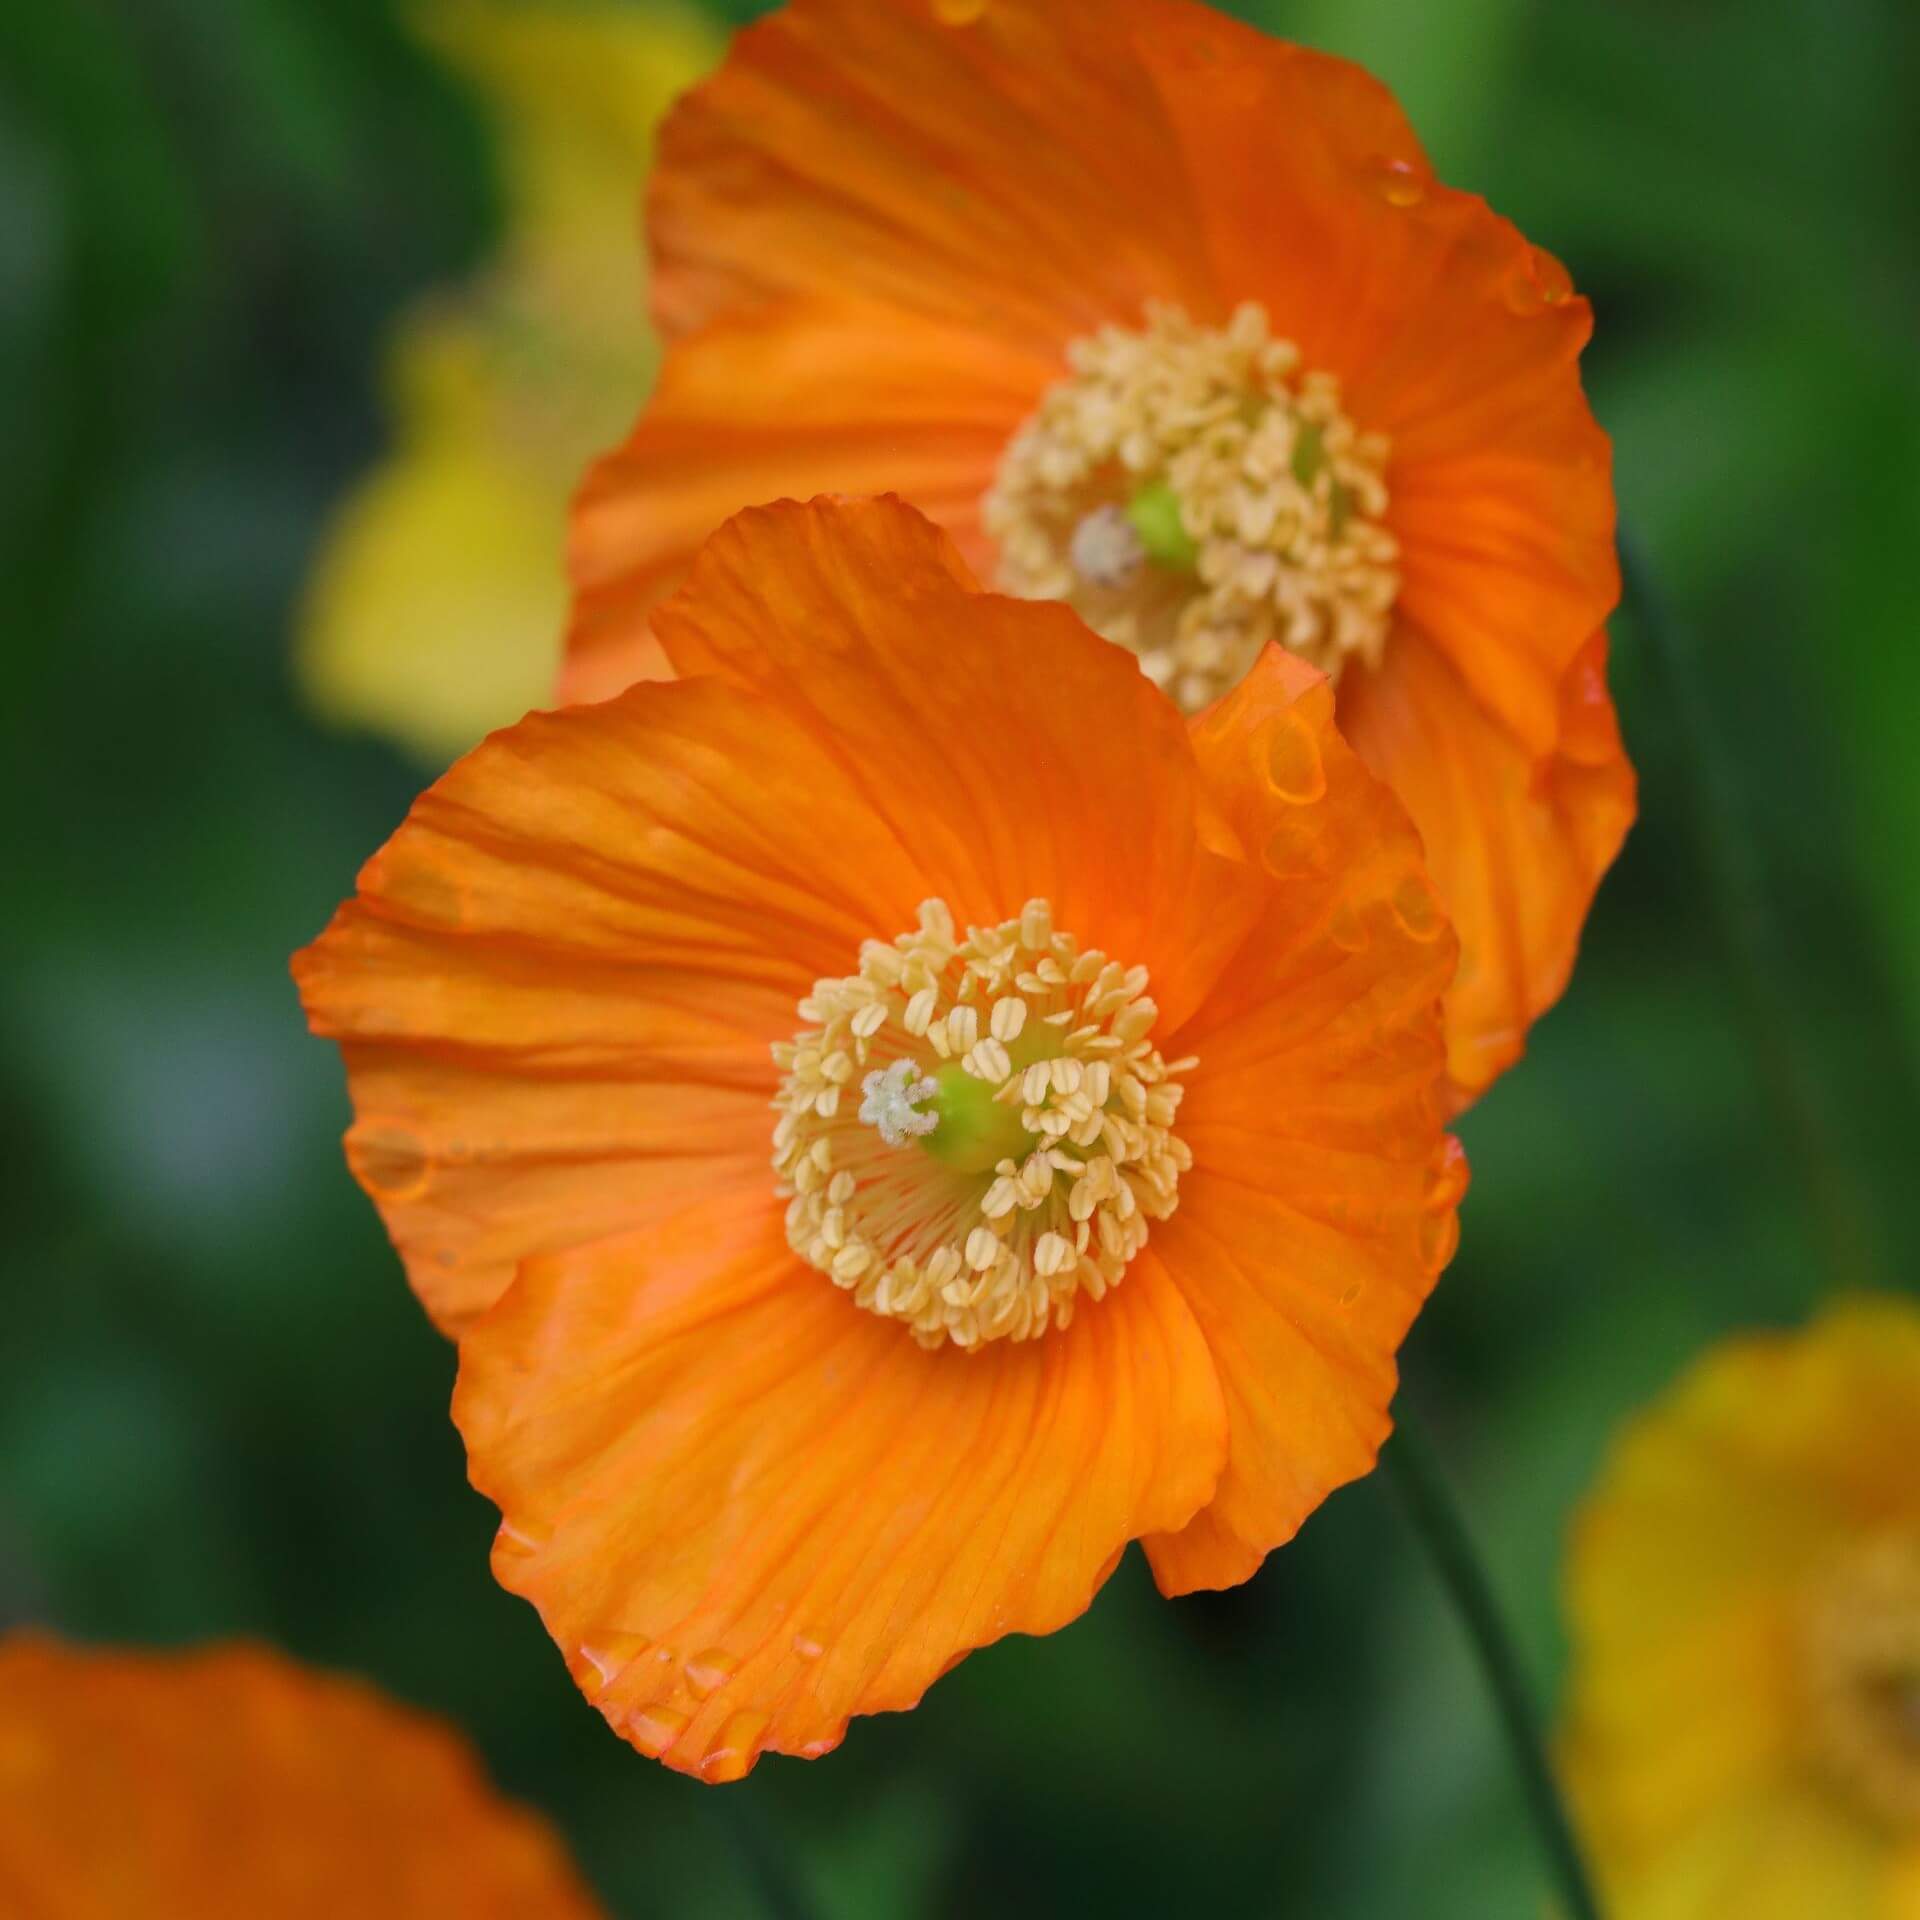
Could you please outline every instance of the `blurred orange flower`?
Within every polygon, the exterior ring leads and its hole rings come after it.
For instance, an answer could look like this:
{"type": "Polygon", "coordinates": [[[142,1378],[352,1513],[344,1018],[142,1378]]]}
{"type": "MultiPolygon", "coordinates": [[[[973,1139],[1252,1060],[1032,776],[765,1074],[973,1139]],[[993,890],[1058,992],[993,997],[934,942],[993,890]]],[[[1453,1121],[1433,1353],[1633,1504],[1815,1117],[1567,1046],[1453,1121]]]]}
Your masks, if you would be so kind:
{"type": "Polygon", "coordinates": [[[1803,1332],[1736,1339],[1710,1353],[1620,1441],[1580,1520],[1568,1577],[1574,1656],[1566,1743],[1570,1774],[1595,1860],[1620,1920],[1909,1920],[1920,1915],[1920,1307],[1907,1300],[1861,1297],[1839,1304],[1803,1332]]]}
{"type": "Polygon", "coordinates": [[[268,1649],[236,1644],[181,1654],[81,1649],[25,1632],[0,1641],[0,1910],[14,1920],[409,1920],[432,1914],[471,1920],[595,1920],[599,1914],[544,1819],[497,1798],[464,1740],[438,1721],[385,1700],[366,1685],[306,1670],[268,1649]]]}
{"type": "Polygon", "coordinates": [[[572,558],[578,591],[563,693],[593,699],[665,666],[650,616],[708,530],[738,505],[788,495],[898,489],[942,522],[979,575],[1020,594],[1066,598],[1191,711],[1235,685],[1274,638],[1336,678],[1341,729],[1411,810],[1464,948],[1449,1006],[1450,1073],[1467,1099],[1521,1054],[1527,1027],[1565,988],[1587,906],[1635,811],[1607,686],[1604,620],[1618,597],[1609,445],[1585,405],[1576,364],[1592,320],[1563,268],[1475,198],[1442,186],[1388,92],[1351,64],[1272,40],[1186,0],[797,0],[738,39],[731,58],[667,120],[652,190],[653,307],[669,352],[656,395],[630,440],[594,470],[576,510],[572,558]]]}
{"type": "Polygon", "coordinates": [[[474,1482],[502,1508],[495,1573],[536,1604],[586,1693],[636,1747],[714,1780],[742,1775],[763,1748],[814,1756],[838,1744],[850,1713],[909,1707],[962,1654],[1009,1631],[1048,1632],[1077,1616],[1135,1537],[1167,1593],[1238,1583],[1337,1485],[1367,1470],[1387,1429],[1396,1346],[1454,1246],[1466,1167],[1446,1134],[1439,1009],[1455,948],[1401,809],[1341,742],[1324,676],[1276,650],[1192,725],[1068,609],[983,594],[943,535],[897,500],[748,511],[717,534],[656,629],[678,678],[524,723],[486,742],[431,789],[296,970],[315,1030],[342,1041],[357,1112],[348,1151],[436,1318],[462,1336],[456,1408],[474,1482]]]}

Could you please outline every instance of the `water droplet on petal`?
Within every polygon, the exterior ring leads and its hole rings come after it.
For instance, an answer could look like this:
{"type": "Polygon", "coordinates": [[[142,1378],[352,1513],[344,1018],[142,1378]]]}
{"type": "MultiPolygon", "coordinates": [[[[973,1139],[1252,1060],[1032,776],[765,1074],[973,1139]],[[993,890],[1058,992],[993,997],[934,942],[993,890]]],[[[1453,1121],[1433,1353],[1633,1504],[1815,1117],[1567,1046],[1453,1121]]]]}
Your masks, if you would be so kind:
{"type": "Polygon", "coordinates": [[[1430,1212],[1422,1215],[1417,1234],[1419,1258],[1423,1271],[1430,1275],[1437,1275],[1448,1264],[1457,1248],[1460,1231],[1458,1213],[1450,1208],[1441,1212],[1430,1212]]]}
{"type": "Polygon", "coordinates": [[[684,1669],[689,1685],[698,1697],[704,1699],[712,1695],[732,1675],[738,1663],[734,1656],[719,1648],[711,1648],[689,1658],[684,1669]]]}
{"type": "Polygon", "coordinates": [[[1423,1204],[1430,1210],[1438,1211],[1457,1207],[1469,1186],[1470,1168],[1465,1149],[1457,1136],[1446,1135],[1435,1157],[1431,1181],[1423,1204]]]}
{"type": "Polygon", "coordinates": [[[1573,292],[1572,280],[1565,266],[1543,249],[1530,246],[1525,260],[1514,268],[1508,279],[1505,290],[1506,305],[1516,314],[1531,315],[1565,302],[1573,292]]]}
{"type": "Polygon", "coordinates": [[[1405,876],[1392,896],[1391,907],[1396,920],[1410,938],[1423,944],[1437,940],[1447,925],[1446,918],[1430,884],[1423,875],[1416,873],[1405,876]]]}
{"type": "Polygon", "coordinates": [[[1268,744],[1269,771],[1276,794],[1292,804],[1309,804],[1323,797],[1327,788],[1326,770],[1316,734],[1310,722],[1293,709],[1283,713],[1271,731],[1268,744]]]}
{"type": "Polygon", "coordinates": [[[755,1710],[743,1710],[730,1716],[700,1761],[702,1775],[710,1781],[724,1782],[742,1779],[752,1766],[769,1723],[769,1715],[755,1710]]]}
{"type": "Polygon", "coordinates": [[[643,1635],[614,1631],[595,1635],[590,1643],[583,1643],[568,1665],[576,1683],[588,1699],[594,1698],[650,1646],[651,1642],[643,1635]]]}
{"type": "Polygon", "coordinates": [[[663,1705],[651,1705],[635,1710],[626,1723],[626,1736],[639,1750],[653,1758],[658,1758],[668,1750],[686,1729],[690,1719],[686,1713],[663,1705]]]}
{"type": "Polygon", "coordinates": [[[1368,176],[1375,192],[1391,206],[1404,209],[1416,206],[1426,198],[1428,183],[1424,170],[1412,161],[1380,154],[1368,163],[1368,176]]]}
{"type": "Polygon", "coordinates": [[[415,1199],[426,1190],[431,1173],[427,1146],[417,1133],[402,1124],[371,1117],[356,1122],[346,1135],[345,1150],[350,1169],[365,1189],[378,1200],[395,1202],[415,1199]]]}
{"type": "Polygon", "coordinates": [[[935,20],[943,25],[962,26],[975,24],[985,16],[989,0],[931,0],[931,10],[935,20]]]}
{"type": "Polygon", "coordinates": [[[494,1564],[532,1558],[542,1551],[546,1542],[509,1521],[503,1521],[497,1531],[493,1551],[494,1564]]]}
{"type": "Polygon", "coordinates": [[[1345,1310],[1355,1306],[1361,1298],[1364,1290],[1360,1282],[1353,1282],[1346,1287],[1339,1296],[1338,1304],[1345,1310]]]}
{"type": "Polygon", "coordinates": [[[822,1643],[803,1634],[798,1634],[793,1641],[793,1650],[800,1658],[811,1661],[822,1657],[825,1650],[822,1643]]]}

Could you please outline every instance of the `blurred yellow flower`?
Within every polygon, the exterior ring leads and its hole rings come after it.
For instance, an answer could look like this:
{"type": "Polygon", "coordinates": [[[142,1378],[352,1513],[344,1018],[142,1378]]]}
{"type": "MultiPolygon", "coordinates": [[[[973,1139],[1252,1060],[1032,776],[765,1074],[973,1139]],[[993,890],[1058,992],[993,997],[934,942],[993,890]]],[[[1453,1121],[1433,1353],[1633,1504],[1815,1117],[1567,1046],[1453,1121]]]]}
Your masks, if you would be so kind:
{"type": "Polygon", "coordinates": [[[1713,1351],[1621,1439],[1578,1524],[1568,1580],[1574,1656],[1565,1757],[1587,1837],[1617,1920],[1916,1920],[1920,1915],[1920,1307],[1901,1300],[1860,1298],[1835,1306],[1803,1333],[1742,1338],[1713,1351]]]}
{"type": "Polygon", "coordinates": [[[477,88],[490,119],[502,176],[505,234],[493,258],[468,284],[424,301],[397,326],[386,366],[394,450],[345,501],[317,556],[298,632],[296,666],[307,697],[327,719],[386,732],[429,760],[442,761],[551,697],[566,606],[564,547],[567,500],[588,458],[621,435],[644,395],[656,362],[639,247],[640,198],[655,128],[670,100],[718,59],[722,43],[712,26],[654,0],[628,7],[601,0],[433,0],[414,16],[419,32],[477,88]]]}

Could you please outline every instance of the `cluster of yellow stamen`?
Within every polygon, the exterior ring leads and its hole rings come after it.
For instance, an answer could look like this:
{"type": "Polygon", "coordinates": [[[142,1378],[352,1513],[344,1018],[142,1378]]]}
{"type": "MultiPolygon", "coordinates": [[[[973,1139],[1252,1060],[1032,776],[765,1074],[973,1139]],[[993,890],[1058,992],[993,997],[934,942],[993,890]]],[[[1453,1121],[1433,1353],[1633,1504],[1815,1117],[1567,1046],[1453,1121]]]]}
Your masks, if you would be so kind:
{"type": "Polygon", "coordinates": [[[1019,918],[959,935],[948,907],[936,899],[921,906],[917,931],[863,945],[857,973],[819,982],[797,1009],[805,1030],[773,1051],[783,1071],[773,1152],[793,1248],[871,1311],[906,1322],[921,1345],[975,1348],[997,1338],[1027,1339],[1069,1323],[1079,1294],[1099,1300],[1146,1242],[1149,1220],[1170,1215],[1190,1154],[1172,1130],[1190,1060],[1167,1063],[1148,1039],[1157,1014],[1142,966],[1129,967],[1055,929],[1047,901],[1029,901],[1019,918]]]}
{"type": "Polygon", "coordinates": [[[1397,543],[1384,526],[1386,437],[1359,432],[1343,412],[1336,378],[1300,368],[1297,348],[1272,336],[1264,308],[1249,302],[1222,329],[1197,326],[1177,307],[1150,306],[1144,331],[1109,326],[1069,348],[1070,377],[1053,387],[1010,443],[982,508],[985,529],[998,543],[1000,585],[1025,597],[1066,599],[1098,632],[1138,653],[1146,672],[1190,712],[1237,684],[1267,642],[1276,640],[1335,677],[1348,660],[1379,661],[1399,585],[1397,543]]]}
{"type": "Polygon", "coordinates": [[[1920,1535],[1898,1533],[1877,1537],[1827,1571],[1810,1596],[1803,1632],[1805,1695],[1814,1752],[1834,1784],[1878,1819],[1905,1832],[1920,1830],[1920,1535]]]}

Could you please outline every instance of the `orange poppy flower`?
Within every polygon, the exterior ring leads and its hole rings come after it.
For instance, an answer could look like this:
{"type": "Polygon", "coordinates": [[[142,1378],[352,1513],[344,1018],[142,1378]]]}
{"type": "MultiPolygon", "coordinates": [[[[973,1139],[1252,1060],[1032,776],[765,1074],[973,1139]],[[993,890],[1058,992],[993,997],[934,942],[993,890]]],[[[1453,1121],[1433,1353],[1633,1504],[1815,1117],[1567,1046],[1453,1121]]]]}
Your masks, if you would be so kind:
{"type": "Polygon", "coordinates": [[[595,1920],[598,1913],[545,1820],[497,1798],[464,1740],[435,1720],[390,1702],[362,1684],[312,1672],[264,1648],[233,1644],[180,1655],[81,1649],[28,1633],[0,1640],[0,1912],[22,1920],[208,1920],[255,1915],[264,1920],[414,1920],[429,1913],[469,1920],[595,1920]]]}
{"type": "Polygon", "coordinates": [[[1265,37],[1188,0],[797,0],[752,30],[665,123],[652,191],[653,306],[668,352],[655,397],[629,442],[595,468],[576,507],[572,559],[578,594],[562,695],[593,700],[665,666],[651,614],[709,530],[735,507],[781,496],[897,489],[945,525],[980,578],[1018,593],[1066,598],[1191,711],[1236,683],[1275,638],[1337,680],[1340,727],[1411,811],[1463,945],[1448,1009],[1450,1070],[1464,1101],[1520,1056],[1528,1026],[1564,990],[1590,898],[1634,815],[1634,786],[1607,691],[1604,622],[1618,595],[1609,445],[1584,402],[1576,363],[1592,321],[1563,268],[1475,198],[1442,185],[1388,92],[1353,65],[1265,37]]]}
{"type": "Polygon", "coordinates": [[[1135,1537],[1167,1593],[1238,1583],[1337,1485],[1367,1471],[1387,1428],[1396,1346],[1453,1247],[1465,1166],[1445,1132],[1439,1002],[1455,953],[1404,813],[1340,740],[1323,676],[1272,648],[1243,685],[1192,725],[1067,609],[984,594],[942,534],[896,500],[755,509],[717,535],[657,627],[677,675],[498,733],[430,789],[296,970],[315,1030],[341,1039],[358,1114],[348,1148],[431,1310],[462,1338],[455,1408],[475,1484],[502,1508],[496,1576],[537,1605],[585,1692],[636,1747],[715,1780],[743,1774],[763,1748],[814,1756],[838,1744],[850,1713],[907,1707],[962,1654],[1009,1631],[1048,1632],[1077,1616],[1135,1537]]]}

